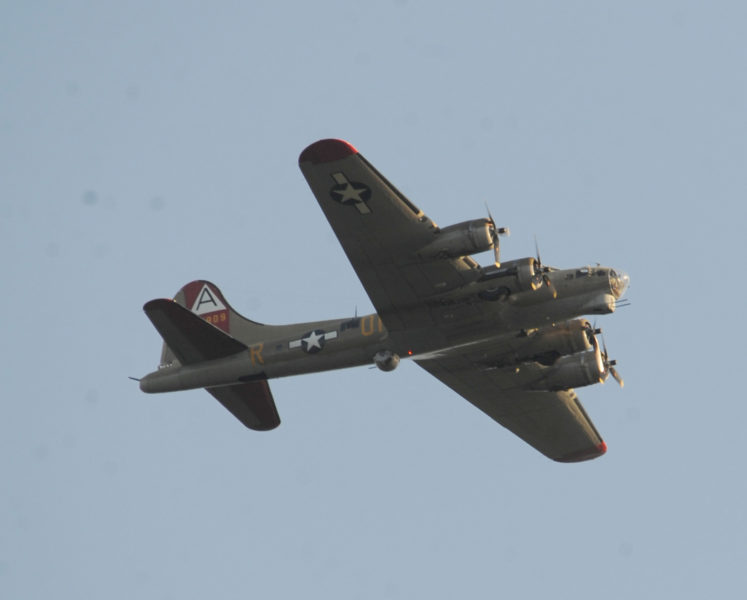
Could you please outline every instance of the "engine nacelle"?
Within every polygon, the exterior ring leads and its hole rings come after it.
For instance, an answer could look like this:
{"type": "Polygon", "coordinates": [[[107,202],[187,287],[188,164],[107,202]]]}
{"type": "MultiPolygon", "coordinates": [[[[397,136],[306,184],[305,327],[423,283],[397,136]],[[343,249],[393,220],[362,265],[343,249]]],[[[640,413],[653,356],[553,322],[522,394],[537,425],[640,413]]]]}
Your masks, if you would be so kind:
{"type": "Polygon", "coordinates": [[[542,275],[536,259],[531,257],[502,262],[500,267],[487,267],[483,269],[483,275],[479,281],[491,283],[485,285],[484,291],[489,294],[491,290],[511,286],[513,295],[520,292],[537,290],[542,284],[542,275]]]}
{"type": "Polygon", "coordinates": [[[515,364],[530,361],[534,361],[546,366],[552,366],[560,357],[587,351],[597,347],[597,343],[591,326],[587,320],[578,319],[558,325],[537,330],[524,337],[520,337],[509,343],[516,348],[506,359],[505,364],[515,364]]]}
{"type": "Polygon", "coordinates": [[[541,286],[542,282],[541,277],[538,276],[537,261],[532,257],[511,261],[516,264],[517,272],[516,276],[520,291],[531,290],[536,290],[541,286]]]}
{"type": "Polygon", "coordinates": [[[585,386],[604,381],[605,369],[604,362],[598,346],[591,350],[561,357],[556,361],[552,367],[548,367],[540,380],[530,386],[532,389],[559,390],[585,386]]]}
{"type": "Polygon", "coordinates": [[[514,304],[527,305],[539,303],[556,297],[556,292],[549,286],[543,286],[541,266],[533,257],[504,261],[499,265],[484,267],[479,281],[481,288],[478,292],[478,296],[485,300],[503,300],[507,299],[514,304]],[[535,293],[538,289],[543,288],[548,290],[548,294],[535,293]]]}
{"type": "Polygon", "coordinates": [[[393,371],[399,365],[400,359],[399,355],[387,350],[385,351],[378,351],[373,358],[375,365],[381,370],[387,372],[393,371]]]}
{"type": "Polygon", "coordinates": [[[453,225],[442,229],[435,234],[435,239],[418,252],[422,259],[453,258],[473,254],[493,249],[495,241],[495,230],[490,220],[482,218],[453,225]]]}

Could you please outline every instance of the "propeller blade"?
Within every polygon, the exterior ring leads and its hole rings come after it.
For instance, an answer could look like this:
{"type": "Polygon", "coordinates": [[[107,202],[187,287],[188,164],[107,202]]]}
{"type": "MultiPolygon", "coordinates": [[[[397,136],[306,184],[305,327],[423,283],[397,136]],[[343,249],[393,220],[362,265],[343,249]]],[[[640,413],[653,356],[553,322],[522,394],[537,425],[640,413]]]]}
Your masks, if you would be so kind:
{"type": "Polygon", "coordinates": [[[557,298],[557,291],[550,279],[545,273],[542,278],[544,283],[551,291],[553,299],[557,298]]]}
{"type": "Polygon", "coordinates": [[[615,368],[611,366],[610,365],[609,370],[609,371],[612,376],[617,382],[621,388],[625,387],[624,386],[624,382],[622,378],[615,368]]]}
{"type": "Polygon", "coordinates": [[[610,360],[609,357],[603,332],[600,330],[595,329],[595,332],[599,331],[602,343],[602,356],[606,374],[604,376],[610,375],[615,379],[621,388],[624,387],[624,382],[618,371],[614,368],[617,363],[617,360],[610,360]]]}
{"type": "Polygon", "coordinates": [[[536,258],[537,263],[541,266],[542,265],[539,248],[536,234],[535,233],[534,238],[536,258]]]}
{"type": "Polygon", "coordinates": [[[541,260],[540,252],[536,234],[535,234],[534,238],[536,258],[535,261],[535,281],[543,284],[551,290],[553,299],[557,298],[557,291],[553,285],[549,277],[544,270],[541,260]]]}
{"type": "Polygon", "coordinates": [[[490,210],[487,202],[485,202],[485,206],[488,217],[488,221],[490,225],[491,236],[493,240],[494,246],[493,245],[495,262],[497,267],[500,267],[500,252],[499,235],[509,235],[509,229],[504,227],[498,228],[494,218],[490,210]]]}
{"type": "Polygon", "coordinates": [[[493,226],[495,229],[495,221],[490,210],[487,202],[485,202],[485,205],[486,211],[488,214],[489,220],[490,222],[493,226]]]}

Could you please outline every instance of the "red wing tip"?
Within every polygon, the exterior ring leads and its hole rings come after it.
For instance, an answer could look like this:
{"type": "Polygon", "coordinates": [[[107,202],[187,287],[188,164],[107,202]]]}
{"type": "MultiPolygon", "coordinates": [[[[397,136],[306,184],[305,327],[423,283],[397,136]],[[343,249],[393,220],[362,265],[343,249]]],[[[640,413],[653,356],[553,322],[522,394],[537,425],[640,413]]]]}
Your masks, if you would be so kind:
{"type": "Polygon", "coordinates": [[[600,444],[578,451],[569,454],[555,459],[558,462],[570,463],[573,462],[580,462],[594,459],[605,454],[607,450],[607,444],[602,440],[600,444]]]}
{"type": "Polygon", "coordinates": [[[315,164],[330,162],[342,159],[354,154],[358,153],[357,149],[347,142],[339,139],[324,139],[313,143],[303,150],[299,157],[299,163],[309,162],[315,164]]]}

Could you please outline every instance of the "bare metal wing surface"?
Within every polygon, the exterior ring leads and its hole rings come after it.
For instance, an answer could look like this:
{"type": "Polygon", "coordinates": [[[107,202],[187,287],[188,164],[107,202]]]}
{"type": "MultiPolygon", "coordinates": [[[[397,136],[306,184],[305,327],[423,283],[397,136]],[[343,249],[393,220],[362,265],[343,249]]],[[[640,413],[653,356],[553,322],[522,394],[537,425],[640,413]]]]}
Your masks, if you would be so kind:
{"type": "Polygon", "coordinates": [[[299,156],[299,166],[377,312],[375,314],[284,325],[263,325],[238,314],[215,285],[202,279],[186,284],[172,300],[153,300],[143,308],[164,340],[159,369],[140,379],[141,390],[152,393],[203,387],[248,427],[259,430],[276,428],[281,422],[267,381],[273,378],[371,364],[386,372],[396,369],[401,356],[413,358],[416,363],[511,432],[548,457],[558,462],[578,462],[595,458],[605,453],[606,445],[580,403],[575,388],[597,384],[611,376],[623,385],[604,344],[597,341],[598,329],[581,316],[614,313],[629,282],[627,275],[601,265],[562,269],[543,265],[539,256],[500,261],[497,237],[508,230],[496,227],[491,215],[440,228],[389,182],[348,141],[329,139],[312,143],[299,156]],[[493,249],[495,262],[481,267],[471,255],[493,249]]]}

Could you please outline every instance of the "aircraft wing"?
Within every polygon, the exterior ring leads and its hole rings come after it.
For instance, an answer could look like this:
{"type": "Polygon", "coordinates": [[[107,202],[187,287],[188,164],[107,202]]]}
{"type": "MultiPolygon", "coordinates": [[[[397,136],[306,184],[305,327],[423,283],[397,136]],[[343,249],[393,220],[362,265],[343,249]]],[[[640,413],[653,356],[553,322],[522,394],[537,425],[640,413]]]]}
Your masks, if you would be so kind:
{"type": "MultiPolygon", "coordinates": [[[[416,347],[421,339],[429,346],[446,345],[449,326],[432,307],[434,299],[473,281],[477,264],[469,257],[422,260],[417,254],[437,236],[438,227],[384,177],[352,146],[345,141],[328,139],[316,142],[305,149],[299,157],[299,165],[313,192],[392,339],[416,347]]],[[[604,453],[606,446],[586,414],[573,390],[553,392],[528,390],[522,387],[522,379],[512,377],[510,369],[489,369],[484,362],[485,347],[478,352],[451,351],[442,356],[417,359],[417,363],[491,417],[544,454],[557,461],[574,462],[594,458],[604,453]]],[[[479,304],[464,304],[459,311],[479,311],[479,304]]],[[[458,320],[461,326],[473,315],[463,312],[458,320]]]]}
{"type": "Polygon", "coordinates": [[[457,356],[449,354],[442,357],[423,359],[415,362],[492,418],[549,458],[559,462],[578,462],[595,458],[605,453],[606,445],[587,415],[574,390],[552,391],[539,391],[520,389],[507,370],[485,368],[483,364],[471,360],[468,355],[457,356]]]}
{"type": "Polygon", "coordinates": [[[312,190],[372,302],[390,334],[406,330],[430,330],[430,335],[439,335],[434,318],[423,305],[425,299],[464,285],[469,280],[469,272],[479,266],[469,257],[431,261],[419,260],[417,252],[434,240],[439,228],[370,164],[353,146],[342,140],[321,140],[307,147],[299,156],[299,165],[312,190]]]}

